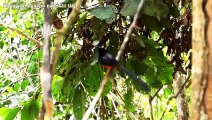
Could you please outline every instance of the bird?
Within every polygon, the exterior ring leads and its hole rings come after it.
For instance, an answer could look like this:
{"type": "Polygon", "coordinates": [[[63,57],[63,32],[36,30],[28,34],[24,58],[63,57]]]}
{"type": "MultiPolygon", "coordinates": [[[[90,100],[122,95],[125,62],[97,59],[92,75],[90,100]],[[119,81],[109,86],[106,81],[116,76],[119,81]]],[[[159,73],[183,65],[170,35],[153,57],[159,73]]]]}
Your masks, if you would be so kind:
{"type": "Polygon", "coordinates": [[[108,69],[112,69],[116,68],[120,70],[122,72],[126,74],[130,77],[137,82],[137,83],[142,89],[143,90],[147,92],[151,91],[150,90],[149,86],[143,81],[139,78],[138,77],[136,74],[127,69],[118,62],[112,55],[113,54],[108,53],[104,47],[100,46],[98,48],[99,58],[98,56],[98,61],[104,68],[108,69]]]}

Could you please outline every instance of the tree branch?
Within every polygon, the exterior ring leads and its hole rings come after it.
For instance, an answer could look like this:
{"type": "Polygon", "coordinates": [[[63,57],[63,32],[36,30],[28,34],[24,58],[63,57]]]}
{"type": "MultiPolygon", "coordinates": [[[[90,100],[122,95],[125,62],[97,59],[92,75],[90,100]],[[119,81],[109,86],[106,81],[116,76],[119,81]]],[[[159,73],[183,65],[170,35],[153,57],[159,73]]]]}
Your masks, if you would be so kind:
{"type": "Polygon", "coordinates": [[[77,17],[77,16],[80,12],[80,7],[82,3],[82,0],[77,0],[73,8],[71,13],[69,15],[62,28],[57,32],[57,36],[55,42],[55,50],[53,51],[52,62],[52,66],[53,70],[52,72],[54,73],[58,59],[59,52],[63,42],[64,36],[69,29],[71,25],[73,25],[77,17]]]}
{"type": "Polygon", "coordinates": [[[40,114],[40,120],[47,118],[51,119],[53,115],[54,107],[52,95],[52,81],[53,75],[51,74],[52,72],[50,62],[50,42],[51,24],[51,7],[50,9],[51,0],[45,0],[44,17],[44,36],[43,53],[43,57],[44,63],[43,68],[40,69],[40,75],[42,90],[43,94],[42,99],[42,108],[40,114]]]}
{"type": "Polygon", "coordinates": [[[130,36],[132,33],[136,25],[139,18],[139,16],[143,7],[143,6],[145,2],[145,0],[141,0],[138,6],[137,11],[134,17],[133,21],[128,30],[125,37],[120,49],[119,49],[118,53],[116,57],[116,59],[118,62],[120,58],[123,53],[128,41],[129,41],[130,36]]]}

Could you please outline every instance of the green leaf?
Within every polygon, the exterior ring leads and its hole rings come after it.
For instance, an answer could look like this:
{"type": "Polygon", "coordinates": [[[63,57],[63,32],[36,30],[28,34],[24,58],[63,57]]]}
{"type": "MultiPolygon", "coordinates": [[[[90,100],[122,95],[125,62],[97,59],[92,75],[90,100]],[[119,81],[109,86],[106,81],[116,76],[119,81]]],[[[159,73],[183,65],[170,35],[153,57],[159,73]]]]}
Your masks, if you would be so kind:
{"type": "Polygon", "coordinates": [[[17,114],[20,110],[20,108],[8,108],[2,107],[4,108],[0,108],[0,119],[5,120],[14,120],[17,114]]]}
{"type": "Polygon", "coordinates": [[[159,36],[158,32],[153,31],[150,33],[150,37],[155,41],[156,41],[160,38],[160,34],[159,36]]]}
{"type": "MultiPolygon", "coordinates": [[[[84,74],[85,76],[84,75],[85,79],[83,81],[83,85],[84,85],[86,90],[89,94],[89,95],[93,96],[96,95],[97,92],[99,88],[101,83],[104,76],[102,73],[104,72],[102,70],[98,68],[97,64],[94,65],[89,67],[84,74]]],[[[105,96],[110,90],[111,83],[108,80],[108,82],[102,95],[103,96],[105,96]]]]}
{"type": "Polygon", "coordinates": [[[158,79],[163,82],[161,83],[163,84],[171,84],[173,79],[172,73],[173,75],[174,71],[174,67],[165,67],[167,68],[162,68],[160,72],[159,73],[158,79]]]}
{"type": "Polygon", "coordinates": [[[24,45],[28,45],[29,41],[30,40],[24,39],[22,41],[21,39],[21,44],[24,45]]]}
{"type": "Polygon", "coordinates": [[[19,89],[20,88],[20,84],[18,83],[17,82],[14,86],[14,90],[17,92],[19,89]]]}
{"type": "Polygon", "coordinates": [[[139,43],[141,47],[145,47],[144,39],[146,39],[146,38],[140,35],[136,35],[135,40],[139,43]]]}
{"type": "Polygon", "coordinates": [[[96,37],[96,39],[101,40],[104,35],[106,34],[108,28],[108,24],[104,21],[102,21],[98,19],[95,17],[94,16],[91,20],[91,24],[90,27],[91,29],[94,33],[96,37]]]}
{"type": "Polygon", "coordinates": [[[164,18],[167,18],[168,15],[170,11],[169,12],[169,7],[165,4],[164,4],[162,0],[147,0],[144,6],[144,13],[147,15],[156,17],[159,21],[160,20],[164,18]]]}
{"type": "Polygon", "coordinates": [[[140,0],[125,0],[124,6],[123,7],[120,12],[123,16],[134,16],[137,10],[137,8],[140,2],[140,0]]]}
{"type": "Polygon", "coordinates": [[[151,56],[147,57],[144,61],[145,64],[149,66],[149,68],[146,72],[146,76],[148,80],[150,83],[151,84],[155,87],[160,87],[155,84],[156,82],[158,83],[160,82],[162,84],[171,84],[173,79],[172,73],[173,75],[174,71],[174,66],[171,64],[169,64],[167,59],[163,56],[151,56]]]}
{"type": "Polygon", "coordinates": [[[3,26],[0,26],[0,31],[5,31],[7,28],[3,26]]]}
{"type": "Polygon", "coordinates": [[[135,106],[133,104],[133,92],[131,87],[128,87],[127,92],[128,93],[124,94],[124,100],[125,106],[129,112],[134,112],[135,110],[135,106]]]}
{"type": "Polygon", "coordinates": [[[87,14],[86,12],[85,14],[84,14],[81,16],[80,17],[79,21],[78,21],[76,26],[78,27],[78,28],[82,26],[86,18],[87,14]]]}
{"type": "Polygon", "coordinates": [[[113,5],[108,5],[104,7],[98,7],[90,10],[91,14],[92,14],[96,17],[102,20],[106,20],[109,24],[110,23],[115,20],[116,16],[117,11],[118,12],[117,8],[113,5]]]}
{"type": "Polygon", "coordinates": [[[55,94],[59,94],[61,91],[63,85],[64,79],[63,77],[57,76],[55,74],[55,76],[52,82],[52,90],[53,96],[55,94]]]}
{"type": "Polygon", "coordinates": [[[21,111],[21,120],[34,120],[39,114],[40,107],[40,103],[39,100],[35,100],[33,97],[31,100],[24,105],[22,110],[21,111]]]}
{"type": "Polygon", "coordinates": [[[76,120],[81,120],[85,112],[85,105],[86,99],[86,95],[82,86],[83,85],[78,85],[74,94],[73,103],[73,107],[74,115],[76,120]]]}
{"type": "Polygon", "coordinates": [[[32,59],[28,67],[28,73],[29,71],[32,75],[33,73],[36,74],[37,73],[38,65],[37,67],[38,63],[33,61],[33,59],[32,59]]]}
{"type": "Polygon", "coordinates": [[[12,93],[13,92],[14,92],[13,88],[11,87],[7,87],[6,91],[7,89],[7,91],[12,93]]]}
{"type": "Polygon", "coordinates": [[[151,87],[158,88],[162,86],[161,80],[160,82],[157,78],[157,74],[156,69],[155,67],[149,67],[146,71],[144,75],[145,82],[146,80],[147,82],[151,87]]]}
{"type": "Polygon", "coordinates": [[[157,4],[156,8],[157,7],[156,13],[158,20],[161,20],[163,17],[165,19],[168,15],[170,11],[169,12],[169,7],[161,1],[157,4]]]}
{"type": "Polygon", "coordinates": [[[0,49],[2,49],[4,47],[5,43],[3,40],[1,41],[0,42],[0,49]]]}
{"type": "Polygon", "coordinates": [[[29,80],[27,79],[25,80],[23,80],[21,84],[21,88],[23,92],[24,91],[28,85],[29,84],[29,80]]]}
{"type": "MultiPolygon", "coordinates": [[[[85,75],[85,80],[83,80],[83,83],[87,92],[90,94],[88,95],[94,96],[96,93],[100,85],[100,80],[98,80],[102,77],[97,73],[99,73],[97,65],[94,65],[92,66],[86,70],[85,75]]],[[[103,76],[102,73],[101,75],[103,76]]]]}
{"type": "Polygon", "coordinates": [[[75,75],[74,73],[70,73],[69,75],[69,72],[67,73],[68,75],[65,76],[63,84],[61,91],[62,95],[66,97],[67,97],[68,102],[69,101],[72,101],[74,92],[75,91],[73,81],[73,79],[75,75]]]}

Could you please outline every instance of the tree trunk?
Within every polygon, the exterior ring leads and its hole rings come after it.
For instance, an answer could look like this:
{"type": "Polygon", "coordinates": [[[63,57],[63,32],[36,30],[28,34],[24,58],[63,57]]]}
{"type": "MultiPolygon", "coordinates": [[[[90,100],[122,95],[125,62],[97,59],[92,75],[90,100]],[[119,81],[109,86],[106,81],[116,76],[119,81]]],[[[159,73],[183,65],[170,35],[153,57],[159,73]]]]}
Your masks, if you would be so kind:
{"type": "Polygon", "coordinates": [[[206,33],[206,40],[208,47],[207,46],[208,50],[207,59],[208,60],[207,63],[208,72],[206,88],[205,92],[204,101],[205,111],[207,115],[209,120],[211,120],[212,118],[212,19],[211,21],[212,15],[212,1],[210,0],[206,0],[206,4],[205,4],[204,8],[207,8],[205,9],[206,19],[207,20],[206,23],[205,27],[206,33]]]}
{"type": "Polygon", "coordinates": [[[193,120],[197,120],[204,119],[204,114],[203,116],[204,111],[203,102],[203,98],[205,85],[207,68],[205,62],[206,64],[207,58],[206,48],[205,33],[205,16],[203,10],[203,1],[201,0],[192,0],[192,22],[193,20],[192,29],[192,77],[191,96],[191,100],[190,119],[193,120]]]}

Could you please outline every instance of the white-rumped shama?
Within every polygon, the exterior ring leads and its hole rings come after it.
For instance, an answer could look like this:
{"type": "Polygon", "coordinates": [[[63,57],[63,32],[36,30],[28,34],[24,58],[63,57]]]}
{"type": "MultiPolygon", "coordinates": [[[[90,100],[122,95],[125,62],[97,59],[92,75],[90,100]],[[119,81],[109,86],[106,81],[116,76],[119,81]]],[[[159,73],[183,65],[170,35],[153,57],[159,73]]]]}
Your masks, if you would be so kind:
{"type": "Polygon", "coordinates": [[[109,69],[110,67],[110,69],[117,68],[121,71],[126,74],[138,83],[141,88],[142,86],[142,90],[144,90],[148,92],[150,91],[150,89],[147,84],[140,79],[139,79],[137,75],[136,75],[132,72],[126,69],[126,68],[119,64],[117,60],[109,53],[107,53],[106,49],[103,47],[99,46],[98,48],[99,56],[98,60],[100,64],[102,64],[105,68],[109,69]]]}

